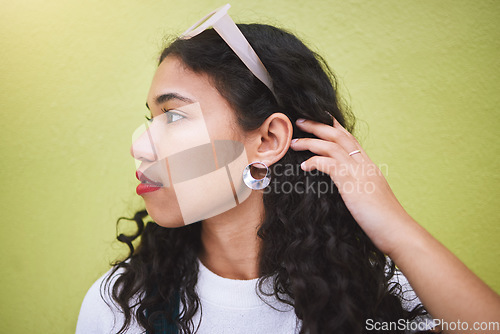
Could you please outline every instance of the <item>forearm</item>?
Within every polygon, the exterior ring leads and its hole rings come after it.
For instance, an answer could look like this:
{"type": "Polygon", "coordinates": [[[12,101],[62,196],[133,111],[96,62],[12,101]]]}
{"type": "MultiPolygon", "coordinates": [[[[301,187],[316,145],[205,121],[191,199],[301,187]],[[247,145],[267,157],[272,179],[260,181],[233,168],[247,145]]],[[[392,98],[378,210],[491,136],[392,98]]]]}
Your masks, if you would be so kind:
{"type": "MultiPolygon", "coordinates": [[[[469,328],[476,322],[500,322],[500,297],[471,271],[454,255],[445,247],[412,219],[408,217],[400,225],[405,230],[398,234],[402,236],[395,242],[389,255],[405,275],[426,308],[435,319],[442,319],[448,323],[460,321],[469,323],[469,328]]],[[[464,330],[450,331],[447,333],[464,333],[464,330]]],[[[492,331],[484,331],[484,333],[499,333],[493,329],[492,331]]],[[[480,331],[470,331],[478,333],[480,331]]]]}
{"type": "MultiPolygon", "coordinates": [[[[500,321],[500,297],[476,276],[457,258],[412,219],[397,200],[380,170],[369,158],[355,138],[334,119],[334,127],[309,120],[297,120],[296,124],[301,130],[314,134],[317,138],[300,138],[292,141],[291,148],[297,151],[308,150],[316,155],[303,162],[300,167],[305,171],[317,170],[329,174],[337,186],[345,204],[356,221],[377,247],[392,258],[407,278],[424,305],[434,318],[450,322],[460,321],[470,323],[488,321],[500,321]],[[354,191],[346,191],[343,184],[362,185],[354,191]]],[[[456,332],[464,333],[463,329],[456,332]]]]}

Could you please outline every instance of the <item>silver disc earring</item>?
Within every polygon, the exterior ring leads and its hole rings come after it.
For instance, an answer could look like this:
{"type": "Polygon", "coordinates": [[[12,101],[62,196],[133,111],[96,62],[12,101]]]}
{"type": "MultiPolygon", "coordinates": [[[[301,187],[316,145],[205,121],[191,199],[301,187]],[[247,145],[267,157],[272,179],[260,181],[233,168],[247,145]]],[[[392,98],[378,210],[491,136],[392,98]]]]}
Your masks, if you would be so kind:
{"type": "Polygon", "coordinates": [[[257,190],[263,189],[269,185],[270,181],[270,173],[269,169],[264,163],[260,162],[252,162],[245,167],[243,171],[243,180],[244,182],[250,189],[257,190]],[[251,167],[255,165],[261,165],[265,167],[266,171],[266,173],[264,177],[260,179],[255,179],[251,174],[251,167]]]}

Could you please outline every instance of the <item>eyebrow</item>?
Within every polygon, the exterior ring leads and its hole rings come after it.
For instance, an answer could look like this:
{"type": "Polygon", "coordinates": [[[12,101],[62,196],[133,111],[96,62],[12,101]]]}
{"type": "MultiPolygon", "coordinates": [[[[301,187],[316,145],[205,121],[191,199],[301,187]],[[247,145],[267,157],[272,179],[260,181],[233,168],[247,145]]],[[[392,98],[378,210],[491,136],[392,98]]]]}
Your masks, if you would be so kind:
{"type": "MultiPolygon", "coordinates": [[[[155,100],[155,104],[161,104],[174,99],[189,103],[194,103],[194,101],[193,100],[189,98],[176,93],[166,93],[168,94],[163,94],[156,97],[155,100]]],[[[150,109],[148,104],[146,101],[146,106],[149,110],[150,109]]]]}

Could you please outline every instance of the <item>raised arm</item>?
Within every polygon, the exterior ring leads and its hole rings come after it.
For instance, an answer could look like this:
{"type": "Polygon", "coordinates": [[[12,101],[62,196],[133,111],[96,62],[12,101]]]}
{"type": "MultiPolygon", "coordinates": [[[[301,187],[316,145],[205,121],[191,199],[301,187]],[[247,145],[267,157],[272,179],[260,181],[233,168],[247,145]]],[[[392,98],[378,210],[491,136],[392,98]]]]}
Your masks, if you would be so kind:
{"type": "Polygon", "coordinates": [[[500,296],[483,282],[454,255],[414,220],[410,216],[399,203],[381,172],[370,159],[354,137],[335,120],[332,126],[308,120],[298,120],[297,125],[303,130],[314,134],[317,138],[300,138],[292,141],[291,148],[295,150],[308,150],[317,154],[301,164],[303,170],[310,171],[315,169],[329,174],[336,185],[347,207],[357,222],[378,248],[392,259],[407,278],[425,307],[435,319],[442,319],[445,323],[466,323],[456,330],[448,330],[443,326],[445,333],[466,333],[463,326],[469,326],[469,333],[499,333],[500,312],[500,296]],[[474,323],[496,322],[490,330],[472,330],[474,323]]]}

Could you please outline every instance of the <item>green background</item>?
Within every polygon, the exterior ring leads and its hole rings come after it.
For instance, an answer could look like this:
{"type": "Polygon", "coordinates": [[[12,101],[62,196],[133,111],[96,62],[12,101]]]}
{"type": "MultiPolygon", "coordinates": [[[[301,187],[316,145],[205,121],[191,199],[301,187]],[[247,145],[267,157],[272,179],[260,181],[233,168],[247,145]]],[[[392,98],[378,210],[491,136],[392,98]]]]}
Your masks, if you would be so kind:
{"type": "MultiPolygon", "coordinates": [[[[135,192],[134,163],[128,152],[132,133],[146,112],[144,103],[164,36],[181,32],[208,12],[225,4],[219,1],[76,0],[0,0],[0,100],[3,119],[0,124],[1,146],[1,288],[0,333],[74,333],[81,301],[92,282],[107,270],[110,262],[127,250],[114,241],[116,218],[133,213],[142,204],[135,192]]],[[[500,292],[499,245],[499,142],[500,6],[499,1],[310,1],[252,1],[234,0],[230,13],[236,21],[269,23],[290,29],[325,57],[340,79],[343,93],[358,118],[358,136],[374,161],[385,166],[388,179],[398,197],[409,212],[495,290],[500,292]]]]}

